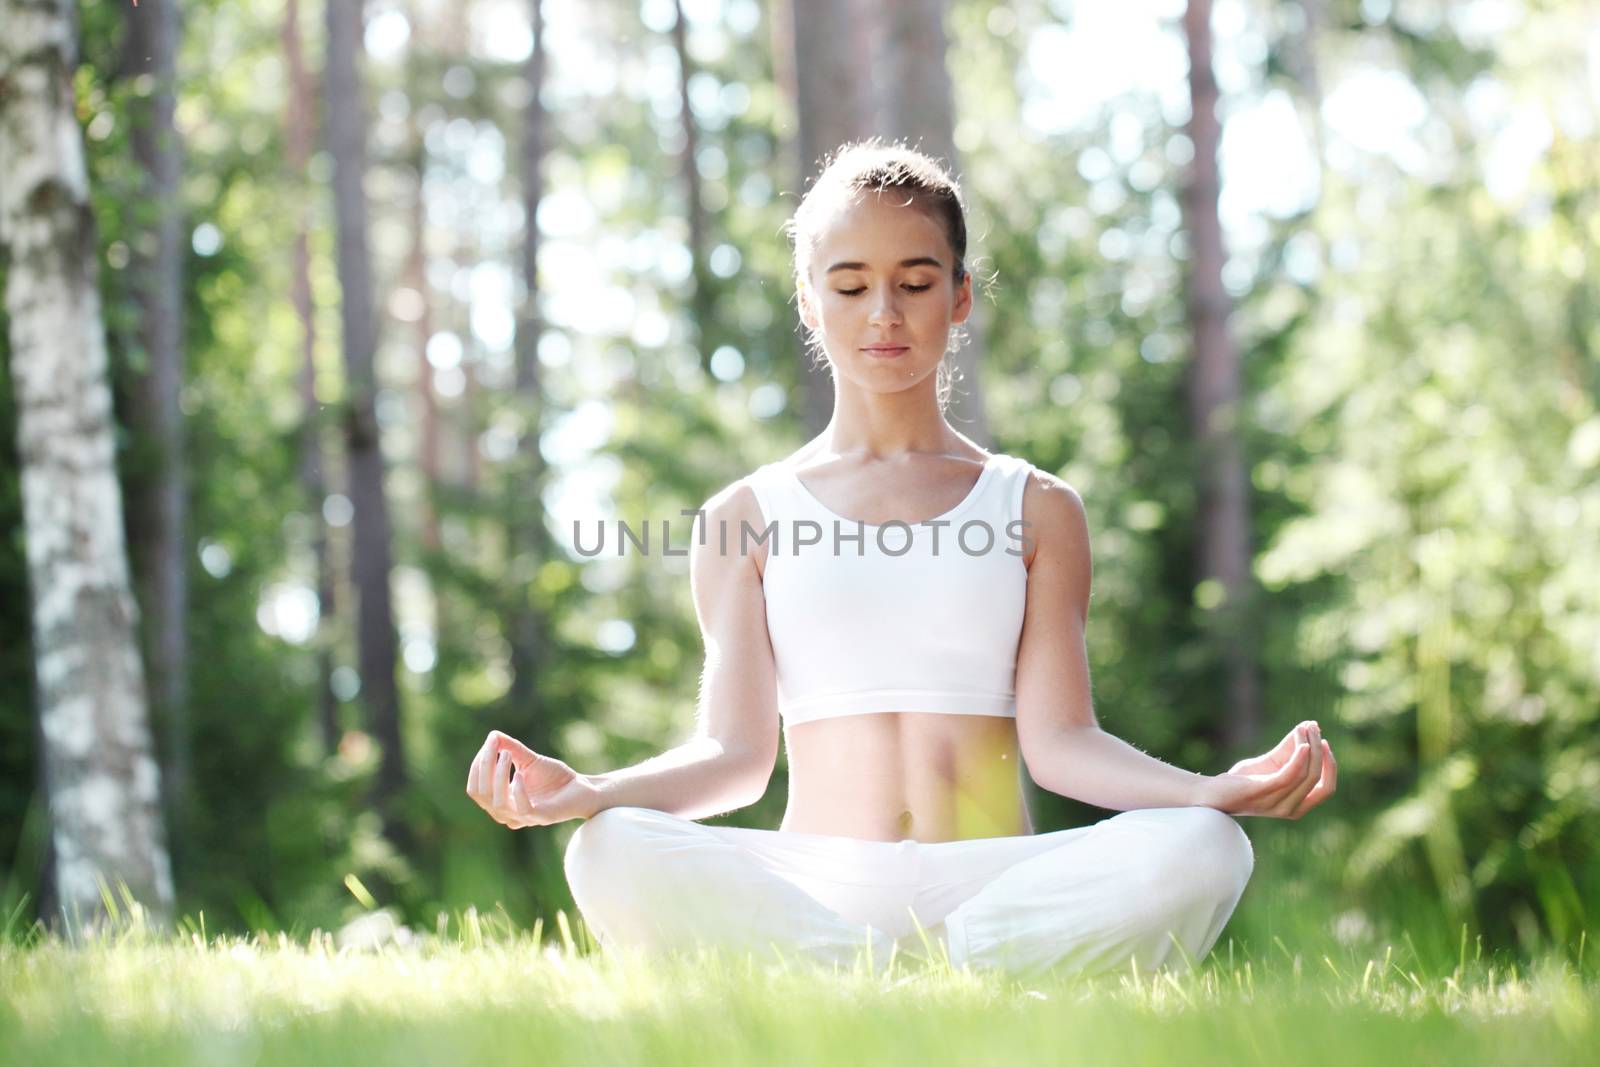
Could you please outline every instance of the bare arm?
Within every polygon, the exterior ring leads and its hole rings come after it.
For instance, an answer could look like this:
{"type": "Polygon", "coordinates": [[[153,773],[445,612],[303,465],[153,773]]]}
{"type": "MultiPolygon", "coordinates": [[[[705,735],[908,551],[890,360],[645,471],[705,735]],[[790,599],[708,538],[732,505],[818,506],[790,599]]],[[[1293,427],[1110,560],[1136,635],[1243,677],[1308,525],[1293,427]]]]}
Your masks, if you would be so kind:
{"type": "Polygon", "coordinates": [[[1212,777],[1183,770],[1148,755],[1099,728],[1093,709],[1085,640],[1092,568],[1087,520],[1080,497],[1068,484],[1047,474],[1032,475],[1025,496],[1025,509],[1037,549],[1029,572],[1026,615],[1018,655],[1016,686],[1019,744],[1029,773],[1042,788],[1110,810],[1156,807],[1210,806],[1235,814],[1263,814],[1297,818],[1333,791],[1332,753],[1313,724],[1303,724],[1268,755],[1236,765],[1228,774],[1212,777]]]}
{"type": "Polygon", "coordinates": [[[760,529],[760,513],[752,491],[736,482],[706,504],[704,545],[697,530],[690,551],[691,588],[705,647],[695,735],[656,757],[626,768],[598,774],[580,774],[561,761],[533,751],[498,731],[491,732],[469,771],[467,792],[497,820],[514,829],[588,817],[605,808],[624,806],[645,807],[695,820],[747,806],[763,795],[776,762],[779,734],[774,661],[766,626],[763,588],[752,557],[740,555],[734,538],[726,555],[720,551],[719,522],[737,531],[741,519],[760,529]]]}
{"type": "Polygon", "coordinates": [[[598,794],[598,809],[617,806],[649,807],[695,820],[753,804],[764,794],[776,761],[779,739],[775,668],[766,622],[763,589],[753,558],[739,553],[736,537],[723,555],[716,532],[722,522],[736,531],[742,519],[760,529],[760,514],[753,493],[739,482],[706,503],[704,537],[697,527],[690,551],[690,573],[694,604],[705,648],[695,736],[654,758],[628,768],[591,776],[598,794]]]}

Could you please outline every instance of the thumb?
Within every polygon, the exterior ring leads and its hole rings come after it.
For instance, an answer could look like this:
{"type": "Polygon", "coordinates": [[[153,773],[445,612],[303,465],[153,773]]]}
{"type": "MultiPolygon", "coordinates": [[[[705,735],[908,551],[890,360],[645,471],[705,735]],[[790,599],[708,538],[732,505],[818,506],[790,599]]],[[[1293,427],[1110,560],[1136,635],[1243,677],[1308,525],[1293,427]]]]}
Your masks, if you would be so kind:
{"type": "Polygon", "coordinates": [[[1297,725],[1286,734],[1280,741],[1267,755],[1273,759],[1281,761],[1290,757],[1293,753],[1300,740],[1301,727],[1297,725]]]}
{"type": "Polygon", "coordinates": [[[497,750],[507,752],[515,765],[520,769],[524,769],[541,758],[538,754],[518,740],[507,735],[502,734],[499,739],[497,750]]]}

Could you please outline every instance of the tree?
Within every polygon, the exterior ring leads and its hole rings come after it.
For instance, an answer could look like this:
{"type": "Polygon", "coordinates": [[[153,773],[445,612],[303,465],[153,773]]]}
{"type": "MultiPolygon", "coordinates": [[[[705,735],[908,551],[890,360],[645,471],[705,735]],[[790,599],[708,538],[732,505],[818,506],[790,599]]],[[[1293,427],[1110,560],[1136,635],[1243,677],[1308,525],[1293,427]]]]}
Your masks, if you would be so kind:
{"type": "MultiPolygon", "coordinates": [[[[331,683],[333,660],[329,622],[336,610],[335,576],[330,553],[328,526],[322,511],[327,493],[322,408],[318,398],[313,294],[311,289],[308,210],[300,200],[294,234],[291,296],[301,331],[301,368],[299,386],[301,409],[299,472],[309,506],[318,608],[317,661],[319,727],[326,752],[334,751],[339,738],[336,698],[331,683]]],[[[315,138],[314,87],[304,59],[299,18],[299,0],[287,0],[282,29],[283,48],[289,76],[285,116],[286,165],[298,189],[306,191],[308,166],[315,138]]]]}
{"type": "MultiPolygon", "coordinates": [[[[791,0],[774,24],[774,54],[791,62],[777,64],[777,73],[796,109],[798,161],[802,187],[815,179],[827,157],[845,142],[873,136],[905,141],[956,169],[952,88],[946,64],[945,0],[915,0],[893,5],[850,0],[822,0],[802,6],[791,0]]],[[[951,396],[950,415],[971,437],[987,445],[992,439],[976,371],[981,349],[971,342],[950,357],[950,369],[959,386],[951,396]]],[[[832,381],[825,361],[804,359],[806,400],[805,423],[810,433],[820,432],[832,414],[832,381]]],[[[978,333],[976,321],[968,329],[978,333]]]]}
{"type": "Polygon", "coordinates": [[[693,64],[688,51],[686,21],[681,0],[674,0],[675,15],[671,33],[674,49],[678,60],[681,119],[684,136],[682,159],[689,250],[691,255],[693,287],[690,310],[700,344],[702,361],[709,357],[705,335],[712,322],[714,304],[711,277],[707,263],[707,220],[703,202],[698,158],[699,148],[698,128],[691,101],[691,83],[693,64]]]}
{"type": "Polygon", "coordinates": [[[160,923],[170,916],[174,890],[160,817],[160,773],[152,752],[143,671],[135,639],[137,610],[131,593],[114,460],[111,396],[99,293],[96,241],[81,134],[73,108],[72,78],[77,66],[74,5],[66,0],[5,0],[0,10],[7,32],[0,36],[0,157],[7,171],[0,187],[0,241],[9,251],[6,292],[32,607],[38,706],[55,867],[54,893],[64,914],[91,918],[102,911],[101,883],[123,882],[160,923]]]}
{"type": "Polygon", "coordinates": [[[1197,496],[1200,582],[1220,585],[1214,634],[1219,638],[1226,673],[1223,745],[1234,750],[1246,749],[1260,736],[1262,716],[1259,685],[1251,643],[1240,638],[1251,597],[1248,482],[1241,451],[1238,419],[1243,415],[1238,348],[1229,330],[1230,301],[1221,274],[1226,257],[1218,212],[1220,185],[1217,164],[1220,124],[1215,113],[1218,93],[1212,66],[1209,0],[1189,0],[1183,22],[1189,52],[1191,113],[1187,131],[1193,146],[1193,162],[1181,195],[1193,252],[1187,279],[1187,303],[1193,350],[1188,384],[1188,415],[1198,447],[1194,471],[1197,496]]]}
{"type": "MultiPolygon", "coordinates": [[[[959,169],[954,136],[954,101],[946,60],[947,39],[944,21],[947,0],[907,0],[897,4],[873,4],[870,27],[874,128],[891,138],[902,139],[930,155],[943,160],[954,173],[959,169]]],[[[969,436],[985,446],[993,443],[977,368],[982,361],[983,303],[977,302],[967,329],[973,339],[947,358],[955,383],[949,409],[953,421],[969,436]]]]}
{"type": "Polygon", "coordinates": [[[542,493],[546,479],[545,463],[539,449],[544,399],[538,348],[543,326],[539,306],[538,261],[539,244],[538,209],[544,194],[543,165],[547,141],[546,118],[539,96],[544,83],[545,44],[541,0],[528,0],[534,37],[526,68],[528,91],[523,117],[521,169],[524,226],[520,269],[526,287],[515,330],[515,388],[521,430],[511,472],[506,482],[507,522],[511,594],[506,625],[512,668],[508,695],[513,721],[529,723],[527,738],[536,747],[547,752],[552,734],[550,723],[538,707],[537,682],[541,664],[549,655],[545,621],[528,597],[539,565],[553,553],[545,523],[542,493]]]}
{"type": "Polygon", "coordinates": [[[150,213],[146,223],[153,240],[147,253],[142,240],[133,242],[135,269],[130,272],[140,314],[139,337],[145,364],[137,402],[129,407],[130,420],[151,461],[130,486],[136,523],[132,537],[142,587],[152,706],[156,722],[164,722],[164,781],[172,815],[178,817],[188,793],[190,774],[188,697],[189,685],[188,603],[189,599],[188,472],[180,395],[184,374],[184,222],[181,198],[182,146],[173,120],[176,96],[176,58],[182,34],[176,0],[157,0],[140,8],[129,7],[124,45],[124,75],[150,77],[150,89],[134,98],[130,140],[143,176],[140,206],[150,213]]]}
{"type": "Polygon", "coordinates": [[[352,576],[358,600],[357,635],[361,695],[382,756],[372,796],[393,839],[403,837],[393,803],[407,783],[397,683],[397,642],[390,587],[391,527],[384,486],[384,466],[376,408],[374,291],[367,237],[367,205],[365,189],[367,126],[357,62],[362,48],[362,4],[357,0],[327,3],[327,53],[325,83],[328,140],[334,163],[334,202],[337,225],[337,269],[340,282],[343,347],[348,398],[344,419],[350,500],[354,506],[352,576]]]}
{"type": "MultiPolygon", "coordinates": [[[[792,65],[780,69],[796,112],[797,173],[803,188],[818,176],[824,158],[843,143],[873,134],[871,92],[864,73],[870,60],[868,39],[861,29],[862,12],[849,0],[809,0],[801,11],[800,0],[791,0],[783,6],[781,20],[775,20],[775,51],[792,54],[792,65]]],[[[802,359],[806,428],[812,434],[820,432],[831,418],[833,403],[832,375],[825,360],[815,360],[807,356],[802,359]]],[[[806,352],[804,328],[798,328],[802,352],[806,352]]]]}

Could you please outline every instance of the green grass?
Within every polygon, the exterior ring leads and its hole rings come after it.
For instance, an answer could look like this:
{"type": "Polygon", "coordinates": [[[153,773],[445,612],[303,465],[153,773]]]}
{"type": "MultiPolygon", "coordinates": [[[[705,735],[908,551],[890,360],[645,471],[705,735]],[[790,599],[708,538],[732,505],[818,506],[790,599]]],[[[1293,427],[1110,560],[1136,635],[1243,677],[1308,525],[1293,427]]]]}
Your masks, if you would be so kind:
{"type": "Polygon", "coordinates": [[[157,934],[135,919],[72,945],[41,930],[0,940],[0,1064],[236,1064],[530,1063],[768,1064],[935,1063],[1235,1064],[1242,1062],[1422,1065],[1591,1063],[1600,1044],[1600,989],[1592,961],[1495,962],[1462,944],[1457,960],[1430,970],[1407,945],[1292,952],[1280,942],[1254,955],[1226,938],[1196,973],[1023,980],[953,970],[941,959],[896,957],[884,973],[762,965],[725,956],[640,961],[593,955],[582,928],[524,931],[468,911],[429,933],[373,949],[339,948],[330,934],[218,937],[186,919],[177,933],[157,934]]]}

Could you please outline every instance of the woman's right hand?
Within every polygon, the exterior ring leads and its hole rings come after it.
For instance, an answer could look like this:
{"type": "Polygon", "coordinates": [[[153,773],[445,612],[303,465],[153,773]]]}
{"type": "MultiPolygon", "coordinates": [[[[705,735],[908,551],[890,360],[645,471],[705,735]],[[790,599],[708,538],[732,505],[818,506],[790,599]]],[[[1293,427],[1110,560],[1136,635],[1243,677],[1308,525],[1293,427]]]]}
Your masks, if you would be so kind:
{"type": "Polygon", "coordinates": [[[491,732],[471,764],[466,790],[469,796],[498,822],[514,829],[552,824],[576,818],[588,818],[599,809],[598,789],[590,778],[577,772],[560,760],[535,752],[515,739],[497,730],[491,732]]]}
{"type": "Polygon", "coordinates": [[[1226,773],[1205,778],[1202,803],[1232,815],[1263,816],[1297,820],[1334,793],[1337,783],[1337,763],[1330,745],[1321,735],[1319,725],[1314,721],[1306,721],[1294,728],[1268,753],[1238,762],[1226,773]]]}

